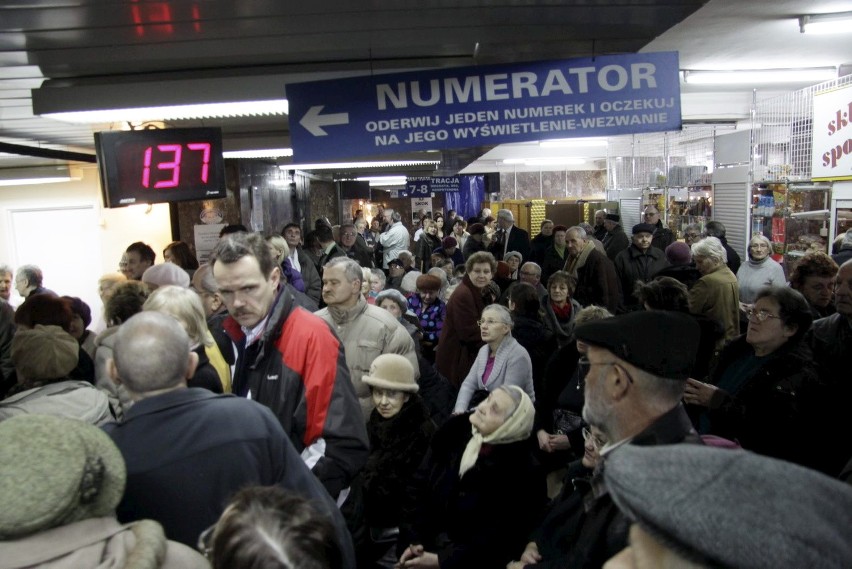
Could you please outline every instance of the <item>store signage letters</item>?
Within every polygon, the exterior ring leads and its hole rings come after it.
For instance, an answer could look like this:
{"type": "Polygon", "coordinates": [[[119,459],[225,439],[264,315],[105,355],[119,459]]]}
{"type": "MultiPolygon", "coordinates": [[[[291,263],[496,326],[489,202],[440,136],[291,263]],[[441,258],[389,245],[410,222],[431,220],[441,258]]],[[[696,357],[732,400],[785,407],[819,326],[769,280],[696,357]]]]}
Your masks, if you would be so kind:
{"type": "Polygon", "coordinates": [[[843,88],[816,94],[813,98],[813,135],[812,158],[812,178],[816,180],[845,180],[852,179],[852,85],[843,88]]]}
{"type": "Polygon", "coordinates": [[[286,86],[290,109],[290,123],[294,160],[307,162],[412,151],[456,148],[557,138],[594,137],[633,133],[677,130],[682,126],[677,52],[660,52],[508,65],[463,67],[292,84],[286,86]]]}

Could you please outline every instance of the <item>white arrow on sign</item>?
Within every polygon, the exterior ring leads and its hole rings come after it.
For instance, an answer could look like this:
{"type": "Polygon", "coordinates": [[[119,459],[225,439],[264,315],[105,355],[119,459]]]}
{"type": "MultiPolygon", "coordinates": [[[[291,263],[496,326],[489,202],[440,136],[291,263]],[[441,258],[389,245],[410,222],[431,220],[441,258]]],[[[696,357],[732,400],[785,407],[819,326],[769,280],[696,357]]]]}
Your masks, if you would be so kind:
{"type": "Polygon", "coordinates": [[[325,136],[328,134],[322,127],[326,126],[348,124],[349,122],[349,113],[342,113],[319,115],[325,106],[319,106],[312,106],[303,117],[299,124],[315,136],[325,136]]]}

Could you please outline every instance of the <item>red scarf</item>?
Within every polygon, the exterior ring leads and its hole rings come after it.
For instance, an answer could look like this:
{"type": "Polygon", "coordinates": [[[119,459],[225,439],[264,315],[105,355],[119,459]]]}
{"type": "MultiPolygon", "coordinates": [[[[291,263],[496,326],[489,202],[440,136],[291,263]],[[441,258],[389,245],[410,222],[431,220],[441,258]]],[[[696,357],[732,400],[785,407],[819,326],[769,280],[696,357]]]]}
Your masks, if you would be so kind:
{"type": "Polygon", "coordinates": [[[557,319],[561,321],[566,321],[570,319],[572,311],[572,304],[569,300],[564,307],[559,307],[553,303],[551,303],[551,306],[557,319]]]}

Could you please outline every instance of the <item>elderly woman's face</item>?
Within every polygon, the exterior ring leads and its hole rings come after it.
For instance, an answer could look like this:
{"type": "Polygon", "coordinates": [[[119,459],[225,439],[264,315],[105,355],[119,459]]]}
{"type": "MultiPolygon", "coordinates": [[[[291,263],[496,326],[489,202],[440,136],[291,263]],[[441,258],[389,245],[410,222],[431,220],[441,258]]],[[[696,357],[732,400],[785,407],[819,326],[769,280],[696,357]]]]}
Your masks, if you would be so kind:
{"type": "Polygon", "coordinates": [[[761,240],[753,240],[749,247],[749,254],[752,260],[756,261],[760,261],[768,257],[771,251],[769,245],[765,242],[761,240]]]}
{"type": "Polygon", "coordinates": [[[480,331],[482,340],[486,343],[500,342],[510,333],[511,327],[502,321],[500,313],[493,310],[485,310],[482,314],[480,322],[480,331]]]}
{"type": "Polygon", "coordinates": [[[755,303],[749,315],[746,341],[754,347],[765,353],[771,353],[783,345],[789,338],[795,334],[795,329],[785,325],[780,315],[780,306],[774,299],[767,297],[762,297],[755,303]]]}
{"type": "Polygon", "coordinates": [[[712,272],[717,268],[717,264],[711,257],[707,257],[698,255],[693,255],[693,260],[695,264],[697,269],[702,275],[706,275],[712,272]]]}
{"type": "Polygon", "coordinates": [[[475,410],[470,416],[469,421],[479,432],[483,436],[489,435],[495,431],[508,419],[509,413],[513,405],[513,401],[510,395],[502,389],[496,389],[489,394],[488,398],[478,405],[475,410]]]}
{"type": "Polygon", "coordinates": [[[520,264],[520,259],[519,261],[518,257],[513,256],[506,259],[506,263],[508,264],[512,271],[513,272],[515,272],[518,268],[520,264]]]}
{"type": "Polygon", "coordinates": [[[373,276],[370,281],[370,288],[373,292],[377,293],[381,292],[384,288],[384,282],[377,277],[373,276]]]}
{"type": "Polygon", "coordinates": [[[409,397],[407,393],[401,391],[372,387],[372,399],[377,411],[383,418],[388,419],[398,414],[409,397]]]}
{"type": "Polygon", "coordinates": [[[476,288],[481,289],[488,285],[492,278],[492,274],[491,265],[488,263],[477,263],[472,266],[469,275],[471,281],[476,288]]]}
{"type": "Polygon", "coordinates": [[[584,442],[584,454],[581,460],[584,466],[591,469],[595,468],[600,458],[600,450],[606,443],[607,439],[604,433],[598,427],[592,426],[583,430],[584,442]]]}
{"type": "Polygon", "coordinates": [[[392,314],[395,318],[399,319],[402,315],[400,307],[395,301],[389,298],[384,298],[379,306],[392,314]]]}
{"type": "Polygon", "coordinates": [[[687,230],[684,234],[684,239],[686,244],[690,246],[697,242],[701,239],[701,232],[694,230],[687,230]]]}

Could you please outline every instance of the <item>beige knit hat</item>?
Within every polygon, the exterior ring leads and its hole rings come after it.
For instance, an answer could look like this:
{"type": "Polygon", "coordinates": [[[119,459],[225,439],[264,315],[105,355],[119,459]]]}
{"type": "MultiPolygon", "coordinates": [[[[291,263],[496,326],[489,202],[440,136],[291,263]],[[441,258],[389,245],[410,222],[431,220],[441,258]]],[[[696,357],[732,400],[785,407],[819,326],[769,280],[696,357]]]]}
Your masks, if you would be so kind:
{"type": "Polygon", "coordinates": [[[368,385],[385,389],[411,393],[415,393],[420,389],[414,378],[414,370],[412,364],[403,356],[396,354],[382,354],[373,360],[368,374],[362,375],[362,381],[368,385]]]}
{"type": "Polygon", "coordinates": [[[79,352],[80,348],[77,340],[58,326],[52,325],[37,325],[32,329],[19,329],[12,338],[10,355],[19,377],[19,383],[21,379],[29,381],[58,379],[66,377],[78,364],[79,352]]]}
{"type": "Polygon", "coordinates": [[[190,279],[188,274],[183,268],[173,263],[167,262],[152,266],[145,270],[141,279],[144,283],[160,287],[170,285],[178,286],[187,289],[190,285],[190,279]]]}
{"type": "Polygon", "coordinates": [[[81,421],[53,416],[29,414],[10,418],[0,423],[0,463],[4,471],[0,479],[0,541],[14,539],[86,519],[113,515],[124,491],[126,471],[122,455],[108,435],[98,428],[81,421]]]}

